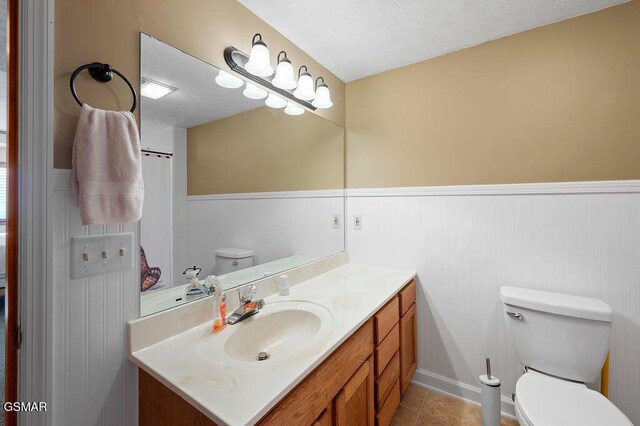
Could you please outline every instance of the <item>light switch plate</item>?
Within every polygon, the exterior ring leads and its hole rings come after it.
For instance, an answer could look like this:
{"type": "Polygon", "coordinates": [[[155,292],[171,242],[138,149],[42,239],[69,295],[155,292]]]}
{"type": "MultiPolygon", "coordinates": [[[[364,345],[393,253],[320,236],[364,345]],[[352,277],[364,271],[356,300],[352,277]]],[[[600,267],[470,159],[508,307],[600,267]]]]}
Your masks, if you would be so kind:
{"type": "Polygon", "coordinates": [[[108,234],[72,237],[70,244],[70,279],[78,279],[101,275],[108,273],[131,270],[133,267],[134,252],[133,247],[133,233],[122,233],[118,234],[108,234]]]}

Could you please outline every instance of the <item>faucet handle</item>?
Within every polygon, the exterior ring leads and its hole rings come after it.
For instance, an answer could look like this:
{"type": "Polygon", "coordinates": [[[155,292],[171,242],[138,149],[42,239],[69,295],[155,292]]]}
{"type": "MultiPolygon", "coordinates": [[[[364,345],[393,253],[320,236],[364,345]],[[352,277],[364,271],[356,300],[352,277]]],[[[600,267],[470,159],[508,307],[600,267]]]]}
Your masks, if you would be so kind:
{"type": "Polygon", "coordinates": [[[255,285],[250,285],[252,286],[247,286],[240,290],[238,293],[240,300],[240,304],[244,304],[252,302],[255,295],[257,291],[257,289],[255,285]]]}

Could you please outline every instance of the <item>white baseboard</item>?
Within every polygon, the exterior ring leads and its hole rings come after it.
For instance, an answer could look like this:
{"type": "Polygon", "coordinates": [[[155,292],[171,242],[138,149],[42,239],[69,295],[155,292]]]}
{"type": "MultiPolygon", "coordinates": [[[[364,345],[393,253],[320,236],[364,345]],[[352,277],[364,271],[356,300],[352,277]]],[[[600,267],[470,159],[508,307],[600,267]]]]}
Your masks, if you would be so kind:
{"type": "MultiPolygon", "coordinates": [[[[413,378],[412,383],[419,386],[465,400],[476,405],[480,405],[481,399],[481,388],[464,383],[424,370],[418,369],[413,378]]],[[[502,415],[515,419],[515,409],[513,401],[509,397],[502,396],[501,401],[501,407],[502,415]]]]}

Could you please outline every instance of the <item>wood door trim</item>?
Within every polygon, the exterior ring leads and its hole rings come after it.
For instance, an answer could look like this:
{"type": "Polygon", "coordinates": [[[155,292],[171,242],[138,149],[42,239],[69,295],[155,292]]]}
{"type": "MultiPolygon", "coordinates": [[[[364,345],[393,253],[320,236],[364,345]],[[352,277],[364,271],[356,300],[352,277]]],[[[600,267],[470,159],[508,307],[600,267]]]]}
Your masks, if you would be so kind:
{"type": "MultiPolygon", "coordinates": [[[[18,171],[19,159],[18,154],[19,148],[18,135],[19,127],[18,111],[19,47],[18,39],[19,29],[19,0],[7,0],[7,104],[7,212],[6,231],[7,235],[6,248],[6,286],[5,307],[7,316],[5,342],[5,401],[9,402],[18,401],[18,349],[15,344],[17,338],[16,329],[18,322],[18,193],[18,171]]],[[[17,413],[8,410],[5,414],[5,423],[12,426],[17,424],[17,413]]]]}

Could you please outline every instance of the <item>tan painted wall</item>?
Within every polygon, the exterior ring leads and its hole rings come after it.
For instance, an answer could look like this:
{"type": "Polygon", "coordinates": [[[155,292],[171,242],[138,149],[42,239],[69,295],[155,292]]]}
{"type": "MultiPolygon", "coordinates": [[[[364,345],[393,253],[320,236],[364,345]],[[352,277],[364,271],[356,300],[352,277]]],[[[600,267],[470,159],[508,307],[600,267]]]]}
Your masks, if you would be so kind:
{"type": "Polygon", "coordinates": [[[640,178],[640,1],[634,1],[623,5],[519,34],[353,82],[347,85],[347,185],[351,188],[565,181],[580,181],[640,178]]]}
{"type": "Polygon", "coordinates": [[[313,114],[291,117],[278,110],[263,107],[220,120],[190,128],[187,132],[187,157],[188,195],[254,192],[334,189],[344,188],[344,132],[342,128],[313,114]]]}
{"type": "MultiPolygon", "coordinates": [[[[54,65],[55,71],[54,104],[54,164],[56,168],[71,168],[70,153],[79,107],[72,98],[68,84],[71,73],[77,66],[94,61],[108,62],[122,72],[133,82],[139,82],[139,31],[145,32],[173,46],[223,69],[228,69],[223,58],[223,51],[226,46],[233,45],[242,50],[249,52],[253,33],[261,32],[273,56],[280,50],[286,50],[295,67],[306,63],[313,76],[323,75],[331,89],[334,108],[318,112],[330,120],[344,127],[344,83],[235,0],[55,0],[55,46],[54,65]]],[[[121,82],[104,85],[92,81],[85,71],[78,79],[77,88],[82,100],[94,106],[109,109],[128,109],[130,105],[130,96],[125,85],[121,82]]]]}

